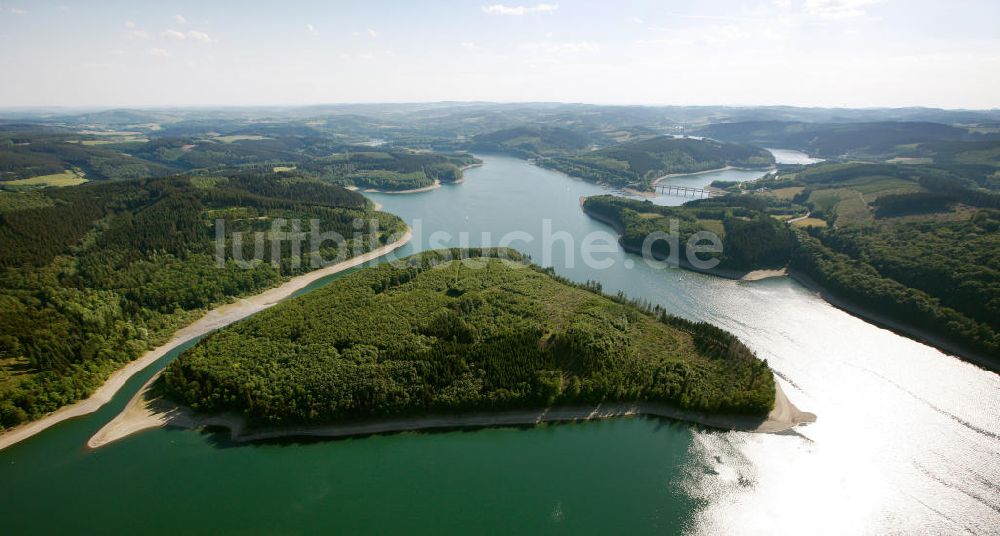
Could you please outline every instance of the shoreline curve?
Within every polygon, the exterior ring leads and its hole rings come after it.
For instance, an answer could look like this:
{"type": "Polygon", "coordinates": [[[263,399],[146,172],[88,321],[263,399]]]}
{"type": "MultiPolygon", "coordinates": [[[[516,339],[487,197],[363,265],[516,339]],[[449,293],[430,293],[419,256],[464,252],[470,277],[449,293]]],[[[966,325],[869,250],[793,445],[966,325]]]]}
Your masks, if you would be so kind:
{"type": "Polygon", "coordinates": [[[93,413],[110,401],[131,377],[148,367],[181,344],[242,319],[269,307],[290,296],[317,280],[363,264],[393,251],[409,242],[414,234],[408,226],[406,232],[398,240],[376,249],[335,264],[294,277],[278,286],[266,290],[258,294],[239,299],[231,303],[223,304],[208,311],[200,318],[176,331],[167,342],[146,352],[141,356],[115,371],[89,397],[65,406],[34,421],[0,432],[0,450],[25,440],[63,421],[93,413]]]}
{"type": "Polygon", "coordinates": [[[164,399],[150,396],[151,388],[159,373],[145,384],[122,411],[88,440],[87,448],[96,449],[142,431],[157,428],[177,428],[199,430],[207,428],[227,428],[232,441],[240,443],[290,437],[339,438],[412,431],[533,425],[549,422],[577,422],[644,415],[668,418],[718,429],[759,433],[780,433],[817,420],[816,414],[802,411],[789,400],[776,379],[775,406],[765,419],[736,415],[709,414],[675,408],[662,403],[611,403],[592,406],[573,406],[488,413],[443,414],[320,425],[248,429],[244,416],[234,413],[203,415],[164,399]]]}

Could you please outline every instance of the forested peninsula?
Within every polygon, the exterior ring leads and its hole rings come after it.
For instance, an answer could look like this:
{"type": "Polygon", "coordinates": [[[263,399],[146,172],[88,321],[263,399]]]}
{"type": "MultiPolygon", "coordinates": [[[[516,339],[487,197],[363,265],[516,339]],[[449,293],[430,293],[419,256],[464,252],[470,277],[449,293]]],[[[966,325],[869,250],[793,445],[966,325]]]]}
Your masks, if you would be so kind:
{"type": "Polygon", "coordinates": [[[386,418],[621,402],[658,402],[683,410],[764,418],[775,405],[776,385],[771,370],[733,335],[707,323],[696,323],[669,315],[660,308],[601,294],[597,284],[575,284],[535,265],[511,249],[432,250],[397,262],[369,267],[211,334],[167,366],[158,388],[166,396],[201,413],[237,412],[253,427],[313,425],[386,418]]]}
{"type": "Polygon", "coordinates": [[[732,167],[764,169],[774,166],[775,162],[773,155],[767,150],[752,146],[706,139],[684,138],[669,136],[660,136],[650,139],[623,143],[593,151],[536,159],[538,165],[555,170],[593,182],[621,188],[630,188],[642,191],[652,190],[656,180],[664,175],[690,173],[732,167]]]}
{"type": "MultiPolygon", "coordinates": [[[[698,253],[700,259],[715,257],[720,261],[716,269],[703,271],[727,277],[738,277],[750,270],[787,268],[790,274],[849,311],[995,369],[1000,366],[1000,263],[996,254],[1000,247],[1000,216],[995,168],[987,165],[901,165],[858,163],[824,163],[807,166],[794,166],[751,183],[713,184],[728,189],[730,195],[692,201],[678,207],[659,206],[650,202],[607,195],[587,198],[582,205],[587,213],[615,227],[621,234],[620,243],[626,250],[641,254],[643,241],[651,232],[669,232],[671,220],[678,222],[681,267],[692,269],[685,261],[688,238],[698,231],[710,231],[720,237],[724,251],[714,254],[698,253]]],[[[651,251],[660,259],[668,253],[668,243],[658,240],[651,251]]]]}
{"type": "MultiPolygon", "coordinates": [[[[651,202],[610,195],[587,197],[581,205],[586,213],[615,227],[621,235],[619,242],[629,252],[642,254],[644,244],[653,233],[671,233],[672,224],[676,223],[678,250],[677,260],[682,267],[730,278],[739,278],[754,270],[783,268],[787,264],[795,243],[793,232],[782,222],[770,216],[768,211],[781,211],[785,209],[782,204],[746,196],[732,196],[699,200],[675,207],[657,205],[651,202]],[[721,239],[721,252],[698,252],[691,248],[710,244],[694,235],[707,231],[721,239]],[[705,261],[712,261],[716,266],[709,269],[697,269],[686,260],[693,257],[705,261]]],[[[655,259],[665,260],[671,253],[671,244],[664,239],[649,243],[651,253],[655,259]]]]}
{"type": "MultiPolygon", "coordinates": [[[[280,262],[253,261],[257,245],[252,238],[244,239],[235,257],[233,234],[271,230],[275,221],[301,219],[303,232],[310,232],[311,219],[321,221],[319,231],[340,233],[347,241],[348,251],[338,251],[338,243],[323,243],[322,259],[347,258],[381,246],[406,230],[405,224],[393,215],[377,212],[363,196],[340,187],[292,173],[247,169],[209,174],[86,184],[81,186],[17,192],[0,192],[0,385],[0,427],[13,427],[88,396],[113,372],[151,348],[161,345],[179,328],[192,322],[213,306],[272,287],[290,277],[317,268],[307,261],[292,254],[290,242],[279,243],[280,262]],[[226,221],[224,263],[218,265],[215,220],[226,221]],[[355,221],[367,222],[360,230],[355,221]]],[[[267,238],[261,251],[272,252],[272,243],[267,238]]]]}

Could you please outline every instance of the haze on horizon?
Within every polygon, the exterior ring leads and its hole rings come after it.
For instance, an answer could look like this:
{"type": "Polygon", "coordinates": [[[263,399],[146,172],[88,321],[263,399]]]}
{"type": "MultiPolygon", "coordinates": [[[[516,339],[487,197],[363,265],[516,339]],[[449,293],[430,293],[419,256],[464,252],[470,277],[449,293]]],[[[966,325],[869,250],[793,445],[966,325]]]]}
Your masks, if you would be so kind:
{"type": "Polygon", "coordinates": [[[886,0],[725,0],[717,2],[631,0],[614,4],[557,0],[406,3],[370,2],[360,5],[340,2],[292,1],[277,6],[260,0],[207,2],[74,2],[66,0],[0,0],[0,66],[6,77],[0,88],[0,107],[292,105],[345,102],[492,101],[554,101],[605,104],[772,105],[863,107],[927,106],[949,108],[1000,108],[1000,2],[960,0],[949,2],[886,0]]]}

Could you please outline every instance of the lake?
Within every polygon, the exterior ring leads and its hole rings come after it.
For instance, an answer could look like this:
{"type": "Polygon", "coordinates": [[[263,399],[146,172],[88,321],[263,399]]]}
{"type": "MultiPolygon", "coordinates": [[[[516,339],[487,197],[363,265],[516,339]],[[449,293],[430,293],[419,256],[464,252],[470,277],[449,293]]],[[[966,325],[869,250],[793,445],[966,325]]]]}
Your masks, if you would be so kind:
{"type": "MultiPolygon", "coordinates": [[[[687,318],[707,320],[734,332],[771,365],[792,402],[818,415],[818,422],[781,436],[715,431],[668,420],[640,418],[522,428],[400,434],[341,440],[231,445],[217,434],[177,430],[152,430],[90,452],[85,440],[120,410],[143,382],[179,352],[175,351],[133,379],[110,403],[93,415],[63,423],[0,453],[0,516],[4,533],[155,533],[474,532],[669,534],[789,534],[993,531],[1000,525],[1000,377],[839,311],[787,278],[744,283],[673,269],[657,270],[618,248],[598,256],[611,265],[600,270],[585,264],[578,242],[586,235],[614,238],[612,229],[582,213],[578,198],[607,192],[603,188],[507,157],[483,156],[485,166],[467,171],[464,183],[412,195],[370,195],[414,227],[416,238],[399,252],[400,257],[426,248],[450,234],[444,245],[495,245],[504,234],[520,231],[531,237],[573,237],[547,252],[540,238],[511,243],[571,280],[598,280],[607,292],[645,298],[687,318]]],[[[679,184],[702,187],[715,180],[748,180],[762,173],[731,170],[673,179],[679,184]]],[[[658,196],[656,203],[677,204],[690,199],[658,196]]]]}

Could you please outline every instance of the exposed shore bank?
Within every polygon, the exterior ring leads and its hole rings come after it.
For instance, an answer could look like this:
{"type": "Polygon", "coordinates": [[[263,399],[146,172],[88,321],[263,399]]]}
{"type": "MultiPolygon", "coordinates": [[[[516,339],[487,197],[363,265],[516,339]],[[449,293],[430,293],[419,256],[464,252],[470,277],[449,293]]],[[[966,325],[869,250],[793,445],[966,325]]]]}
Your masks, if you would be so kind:
{"type": "Polygon", "coordinates": [[[132,376],[149,366],[180,345],[274,305],[317,280],[363,264],[386,254],[406,244],[412,237],[412,231],[408,227],[406,233],[398,240],[369,252],[323,268],[293,278],[278,286],[257,294],[212,309],[196,321],[179,330],[164,344],[146,352],[136,360],[131,361],[115,372],[87,398],[61,408],[37,420],[26,423],[0,433],[0,450],[33,436],[63,421],[95,412],[115,395],[132,376]]]}
{"type": "MultiPolygon", "coordinates": [[[[655,178],[651,184],[654,188],[660,181],[676,178],[706,174],[731,170],[752,171],[771,171],[777,169],[774,165],[767,167],[758,168],[742,167],[728,165],[723,167],[694,172],[682,173],[676,173],[668,174],[655,178]]],[[[707,190],[710,187],[706,186],[707,190]]]]}
{"type": "MultiPolygon", "coordinates": [[[[786,268],[774,269],[764,269],[747,271],[718,268],[706,269],[694,267],[686,259],[678,255],[678,266],[686,270],[734,280],[749,281],[756,281],[773,277],[783,277],[788,275],[786,268]]],[[[620,237],[624,231],[618,222],[606,216],[587,210],[584,204],[586,197],[580,197],[580,208],[590,217],[614,228],[620,237]]],[[[619,241],[620,247],[627,252],[642,256],[642,251],[634,247],[623,244],[619,241]]]]}
{"type": "Polygon", "coordinates": [[[406,194],[423,192],[433,190],[441,187],[441,181],[436,178],[432,184],[424,187],[405,190],[383,190],[370,188],[362,190],[362,192],[367,193],[396,194],[406,194]]]}
{"type": "Polygon", "coordinates": [[[797,270],[790,270],[789,274],[793,279],[804,287],[815,293],[822,299],[833,306],[858,318],[875,325],[889,330],[897,334],[917,341],[996,373],[1000,373],[1000,363],[986,355],[971,351],[943,338],[871,310],[840,297],[807,275],[797,270]]]}
{"type": "Polygon", "coordinates": [[[817,415],[802,411],[789,401],[776,380],[775,407],[764,419],[738,415],[717,415],[685,410],[658,403],[613,403],[579,407],[557,407],[531,410],[445,415],[429,415],[422,417],[387,419],[324,425],[247,429],[245,417],[238,414],[199,415],[190,409],[151,395],[151,388],[157,377],[158,373],[136,394],[123,411],[88,440],[88,448],[98,448],[144,430],[167,427],[198,429],[217,427],[229,429],[232,441],[246,442],[288,437],[308,437],[331,438],[435,429],[477,428],[539,424],[545,422],[573,422],[644,415],[668,418],[720,429],[764,433],[777,433],[789,430],[800,424],[815,422],[817,415]]]}
{"type": "MultiPolygon", "coordinates": [[[[678,266],[687,270],[729,279],[745,281],[756,281],[773,277],[791,277],[804,287],[814,292],[822,299],[835,307],[875,325],[889,330],[900,335],[928,345],[992,371],[1000,373],[1000,364],[986,356],[969,350],[943,338],[853,303],[838,296],[808,276],[796,270],[786,268],[767,270],[756,270],[747,272],[715,268],[711,269],[700,269],[693,266],[681,257],[678,266]]],[[[622,230],[616,221],[583,208],[583,197],[580,205],[589,216],[612,227],[621,235],[622,230]]],[[[641,250],[619,243],[626,252],[641,256],[641,250]]]]}

